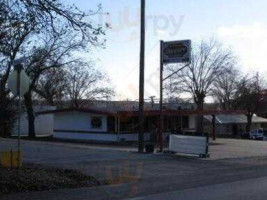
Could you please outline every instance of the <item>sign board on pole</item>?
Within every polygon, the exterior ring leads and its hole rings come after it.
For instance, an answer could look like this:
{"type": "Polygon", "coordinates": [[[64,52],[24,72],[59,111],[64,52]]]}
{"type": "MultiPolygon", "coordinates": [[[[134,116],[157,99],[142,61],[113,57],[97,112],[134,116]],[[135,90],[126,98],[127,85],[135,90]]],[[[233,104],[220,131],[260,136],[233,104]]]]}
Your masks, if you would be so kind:
{"type": "Polygon", "coordinates": [[[191,58],[191,40],[180,40],[182,41],[178,41],[164,42],[163,46],[163,50],[162,54],[163,58],[163,63],[166,64],[173,63],[177,63],[190,62],[191,58]]]}
{"type": "MultiPolygon", "coordinates": [[[[22,97],[29,89],[30,81],[27,75],[23,69],[20,73],[20,91],[22,97]]],[[[8,87],[14,95],[16,95],[18,94],[17,87],[18,83],[17,82],[18,80],[17,75],[18,77],[18,73],[17,71],[13,71],[10,75],[8,81],[8,87]]]]}

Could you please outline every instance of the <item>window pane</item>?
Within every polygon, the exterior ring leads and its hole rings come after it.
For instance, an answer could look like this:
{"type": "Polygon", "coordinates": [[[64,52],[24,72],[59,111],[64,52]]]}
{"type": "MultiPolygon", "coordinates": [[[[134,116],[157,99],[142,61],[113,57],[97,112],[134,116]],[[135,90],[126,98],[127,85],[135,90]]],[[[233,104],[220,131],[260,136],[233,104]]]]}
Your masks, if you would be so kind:
{"type": "Polygon", "coordinates": [[[102,118],[100,117],[92,117],[91,120],[91,128],[96,129],[100,129],[102,126],[102,118]]]}

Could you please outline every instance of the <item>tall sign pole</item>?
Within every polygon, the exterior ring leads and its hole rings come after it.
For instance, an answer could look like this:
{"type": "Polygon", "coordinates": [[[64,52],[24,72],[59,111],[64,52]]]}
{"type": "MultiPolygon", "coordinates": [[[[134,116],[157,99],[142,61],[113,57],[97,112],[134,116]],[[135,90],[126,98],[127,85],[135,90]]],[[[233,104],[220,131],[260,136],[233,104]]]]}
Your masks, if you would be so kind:
{"type": "Polygon", "coordinates": [[[18,96],[18,108],[19,112],[18,123],[18,127],[17,131],[18,137],[18,166],[20,169],[21,165],[21,126],[20,128],[21,122],[21,110],[22,112],[21,105],[21,99],[23,95],[27,92],[28,92],[29,88],[30,81],[27,75],[23,69],[23,65],[21,64],[17,64],[14,66],[14,70],[9,76],[8,83],[8,87],[13,94],[14,96],[18,96]]]}
{"type": "Polygon", "coordinates": [[[139,143],[138,146],[138,150],[139,152],[143,152],[144,150],[144,87],[145,67],[145,0],[141,0],[141,24],[140,51],[140,68],[139,87],[139,132],[138,139],[139,143]]]}
{"type": "Polygon", "coordinates": [[[19,64],[15,66],[15,70],[17,71],[17,95],[19,98],[19,103],[18,101],[19,106],[17,107],[19,107],[19,111],[18,126],[18,131],[17,129],[18,133],[18,166],[20,169],[21,163],[21,154],[20,156],[21,152],[21,126],[20,128],[21,122],[21,72],[23,68],[24,67],[20,64],[19,64]]]}
{"type": "Polygon", "coordinates": [[[160,110],[159,131],[159,144],[160,152],[164,151],[163,150],[163,132],[164,128],[163,105],[163,83],[164,81],[172,76],[182,70],[186,67],[189,66],[191,59],[191,41],[189,40],[183,40],[179,41],[174,41],[168,42],[160,41],[160,110]],[[174,63],[189,63],[184,66],[180,68],[176,71],[170,75],[164,78],[163,77],[164,64],[172,64],[174,63]]]}

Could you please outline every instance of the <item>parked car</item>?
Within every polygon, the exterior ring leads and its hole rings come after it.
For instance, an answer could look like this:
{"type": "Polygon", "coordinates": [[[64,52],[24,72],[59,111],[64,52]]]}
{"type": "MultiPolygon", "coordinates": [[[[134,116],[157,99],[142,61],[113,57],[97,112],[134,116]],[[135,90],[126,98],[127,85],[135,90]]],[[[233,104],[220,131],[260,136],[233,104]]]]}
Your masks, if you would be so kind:
{"type": "Polygon", "coordinates": [[[267,138],[267,129],[263,129],[262,128],[258,129],[250,131],[250,135],[249,133],[250,139],[259,140],[265,140],[263,139],[267,138]]]}

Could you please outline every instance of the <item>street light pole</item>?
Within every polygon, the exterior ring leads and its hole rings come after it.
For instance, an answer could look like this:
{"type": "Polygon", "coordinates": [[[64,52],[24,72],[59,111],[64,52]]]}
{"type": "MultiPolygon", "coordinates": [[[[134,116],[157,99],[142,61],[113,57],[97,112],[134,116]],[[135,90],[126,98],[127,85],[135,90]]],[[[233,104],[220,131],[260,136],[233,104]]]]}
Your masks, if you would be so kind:
{"type": "Polygon", "coordinates": [[[143,152],[144,150],[144,87],[145,67],[145,0],[141,0],[141,24],[140,51],[140,68],[139,87],[139,126],[138,145],[138,150],[139,152],[143,152]]]}

